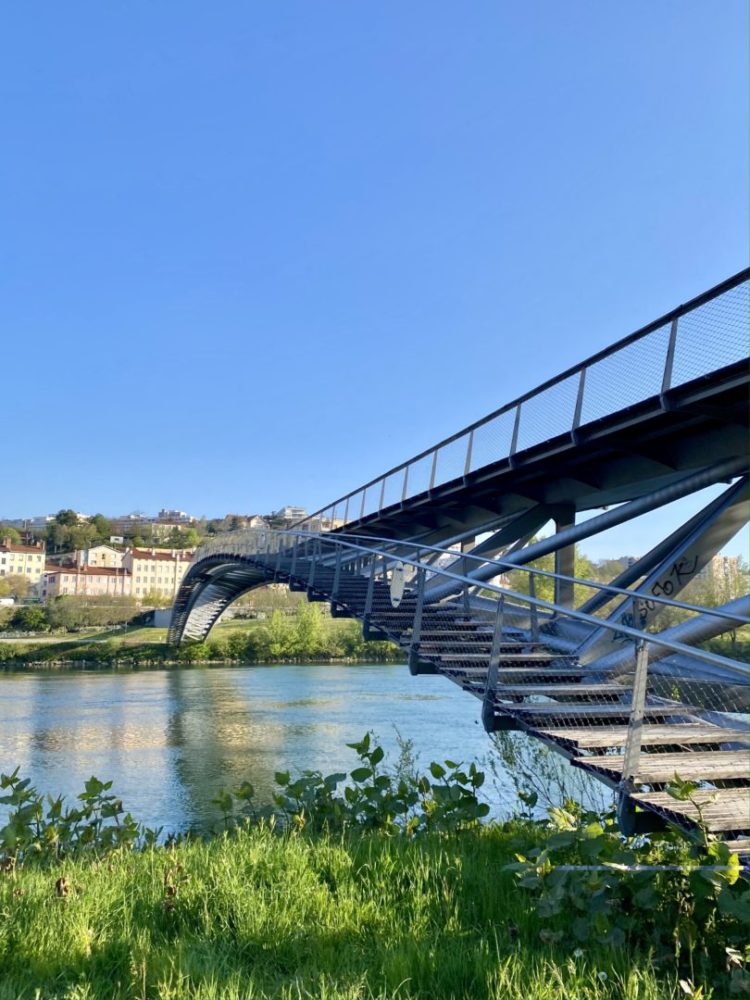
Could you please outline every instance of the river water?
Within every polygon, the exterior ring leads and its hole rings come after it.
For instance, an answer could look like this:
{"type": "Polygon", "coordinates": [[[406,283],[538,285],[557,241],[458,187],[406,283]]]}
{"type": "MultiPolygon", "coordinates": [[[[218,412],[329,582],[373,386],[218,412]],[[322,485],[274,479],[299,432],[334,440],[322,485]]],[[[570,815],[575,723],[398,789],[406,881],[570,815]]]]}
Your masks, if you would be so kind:
{"type": "MultiPolygon", "coordinates": [[[[357,765],[357,757],[345,744],[359,739],[372,729],[394,765],[398,756],[398,736],[411,741],[421,767],[433,760],[482,761],[490,751],[490,742],[479,721],[480,703],[442,677],[412,677],[404,665],[277,665],[128,672],[99,670],[34,673],[0,673],[0,771],[7,772],[18,766],[40,791],[64,794],[71,803],[91,775],[114,782],[112,789],[138,821],[170,831],[204,828],[217,822],[217,812],[210,802],[218,790],[248,780],[255,786],[257,801],[270,802],[276,770],[315,769],[326,773],[350,770],[357,765]]],[[[501,775],[482,789],[495,817],[510,813],[514,802],[511,782],[501,775]]]]}

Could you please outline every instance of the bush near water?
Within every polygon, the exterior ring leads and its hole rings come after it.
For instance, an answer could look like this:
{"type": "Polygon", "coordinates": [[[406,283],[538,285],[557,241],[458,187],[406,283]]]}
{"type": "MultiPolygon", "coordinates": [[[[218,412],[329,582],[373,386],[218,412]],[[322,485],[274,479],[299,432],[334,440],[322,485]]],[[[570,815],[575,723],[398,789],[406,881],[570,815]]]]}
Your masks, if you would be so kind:
{"type": "Polygon", "coordinates": [[[8,666],[27,664],[64,663],[120,663],[143,664],[220,662],[224,663],[337,662],[404,662],[404,652],[393,644],[383,641],[364,641],[361,625],[355,620],[331,619],[323,615],[318,604],[299,605],[292,616],[275,609],[267,620],[237,621],[216,627],[208,641],[184,644],[175,648],[166,644],[164,630],[142,628],[135,631],[100,633],[95,636],[40,643],[0,641],[0,662],[8,666]]]}

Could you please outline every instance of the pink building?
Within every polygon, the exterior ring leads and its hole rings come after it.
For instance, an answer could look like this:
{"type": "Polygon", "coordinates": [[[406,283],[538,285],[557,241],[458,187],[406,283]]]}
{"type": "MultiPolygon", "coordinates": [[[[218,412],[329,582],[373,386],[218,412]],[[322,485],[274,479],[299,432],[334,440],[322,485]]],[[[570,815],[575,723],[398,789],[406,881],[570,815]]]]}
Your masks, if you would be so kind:
{"type": "Polygon", "coordinates": [[[61,566],[47,565],[41,581],[40,594],[43,601],[62,595],[83,595],[94,596],[117,595],[131,596],[131,575],[129,571],[119,568],[84,566],[61,566]]]}

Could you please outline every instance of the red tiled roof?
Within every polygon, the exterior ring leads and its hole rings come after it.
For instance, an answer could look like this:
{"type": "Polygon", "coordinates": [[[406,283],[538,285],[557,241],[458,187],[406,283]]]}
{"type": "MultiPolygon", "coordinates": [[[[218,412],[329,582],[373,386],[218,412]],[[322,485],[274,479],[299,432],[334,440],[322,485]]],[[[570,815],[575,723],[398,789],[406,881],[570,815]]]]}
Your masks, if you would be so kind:
{"type": "Polygon", "coordinates": [[[158,560],[176,562],[192,561],[192,552],[177,551],[175,556],[171,550],[161,550],[155,549],[152,553],[150,550],[138,549],[132,549],[132,555],[133,559],[148,560],[158,560]]]}
{"type": "Polygon", "coordinates": [[[39,546],[33,545],[31,546],[13,543],[0,542],[0,552],[17,553],[43,554],[45,550],[43,546],[39,546]]]}

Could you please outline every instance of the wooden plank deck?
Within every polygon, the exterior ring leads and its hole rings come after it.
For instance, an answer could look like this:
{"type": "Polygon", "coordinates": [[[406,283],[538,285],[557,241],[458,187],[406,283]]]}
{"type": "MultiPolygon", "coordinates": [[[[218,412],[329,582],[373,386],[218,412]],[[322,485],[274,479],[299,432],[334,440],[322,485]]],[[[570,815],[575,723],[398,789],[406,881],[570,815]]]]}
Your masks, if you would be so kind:
{"type": "MultiPolygon", "coordinates": [[[[750,749],[725,751],[693,751],[641,754],[636,782],[646,784],[663,783],[673,780],[676,774],[683,780],[711,781],[750,778],[750,749]]],[[[572,763],[589,771],[602,774],[609,779],[621,776],[625,755],[616,754],[573,758],[572,763]]]]}
{"type": "MultiPolygon", "coordinates": [[[[592,705],[577,703],[551,702],[532,704],[521,704],[510,707],[501,703],[496,703],[496,708],[503,711],[531,716],[565,716],[575,718],[587,717],[596,718],[610,716],[619,717],[628,716],[630,712],[630,706],[629,701],[614,705],[610,703],[599,705],[592,705]]],[[[644,717],[663,717],[673,715],[691,715],[696,709],[681,705],[664,705],[662,706],[645,706],[644,711],[644,717]]]]}
{"type": "MultiPolygon", "coordinates": [[[[547,666],[529,667],[506,667],[501,664],[498,671],[498,678],[515,677],[542,677],[581,678],[587,675],[583,669],[576,667],[551,667],[547,666]]],[[[458,674],[473,678],[487,677],[489,668],[477,666],[453,666],[443,668],[440,672],[446,675],[458,674]]]]}
{"type": "Polygon", "coordinates": [[[563,698],[568,697],[593,699],[606,696],[619,697],[627,690],[620,685],[610,683],[573,685],[564,683],[558,684],[551,683],[539,684],[507,684],[499,683],[494,692],[498,697],[509,696],[531,696],[531,695],[563,698]]]}
{"type": "MultiPolygon", "coordinates": [[[[552,652],[515,652],[502,655],[502,662],[543,662],[547,663],[559,661],[564,662],[575,662],[577,658],[568,654],[560,654],[552,652]]],[[[472,662],[476,661],[487,662],[489,658],[489,653],[482,652],[478,653],[464,653],[460,654],[452,653],[441,654],[440,659],[447,662],[472,662]]]]}
{"type": "MultiPolygon", "coordinates": [[[[697,722],[668,725],[644,725],[642,732],[642,746],[677,745],[718,745],[726,743],[733,743],[750,746],[750,733],[697,722]]],[[[602,749],[625,746],[628,730],[627,726],[605,726],[593,728],[580,727],[560,728],[541,728],[536,731],[543,738],[562,743],[576,749],[602,749]]]]}
{"type": "Polygon", "coordinates": [[[694,826],[702,818],[706,827],[713,832],[746,831],[750,822],[750,787],[738,788],[710,789],[696,791],[693,795],[694,801],[700,805],[701,813],[693,802],[676,800],[666,792],[659,791],[633,794],[632,798],[635,803],[658,813],[666,819],[684,826],[694,826]]]}

